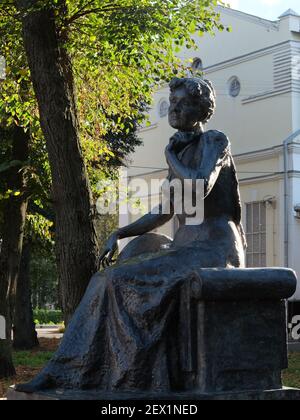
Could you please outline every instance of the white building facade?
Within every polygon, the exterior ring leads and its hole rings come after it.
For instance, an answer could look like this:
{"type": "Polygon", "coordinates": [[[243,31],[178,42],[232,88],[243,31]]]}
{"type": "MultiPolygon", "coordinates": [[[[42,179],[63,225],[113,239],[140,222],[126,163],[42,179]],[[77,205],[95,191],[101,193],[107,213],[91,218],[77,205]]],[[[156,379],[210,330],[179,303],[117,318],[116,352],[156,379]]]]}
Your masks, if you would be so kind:
{"type": "MultiPolygon", "coordinates": [[[[232,32],[220,32],[214,37],[207,35],[197,40],[198,51],[183,51],[182,60],[194,61],[194,67],[203,67],[205,77],[213,82],[217,95],[217,111],[205,129],[217,129],[224,132],[230,139],[239,177],[243,207],[243,220],[248,240],[247,265],[251,267],[278,266],[286,266],[295,269],[300,279],[300,76],[300,16],[291,10],[283,14],[277,22],[270,21],[227,8],[220,8],[221,20],[224,25],[232,27],[232,32]]],[[[174,131],[169,127],[167,115],[168,105],[168,86],[155,92],[153,106],[150,114],[152,126],[142,129],[140,135],[144,143],[134,154],[129,171],[130,178],[142,178],[150,183],[153,178],[163,179],[166,175],[166,167],[164,150],[174,131]]],[[[173,222],[159,230],[172,237],[177,227],[173,222]]],[[[122,215],[119,224],[124,225],[134,221],[138,216],[122,215]]],[[[300,284],[292,301],[300,301],[300,284]]],[[[150,197],[141,195],[141,201],[147,204],[150,197]]]]}

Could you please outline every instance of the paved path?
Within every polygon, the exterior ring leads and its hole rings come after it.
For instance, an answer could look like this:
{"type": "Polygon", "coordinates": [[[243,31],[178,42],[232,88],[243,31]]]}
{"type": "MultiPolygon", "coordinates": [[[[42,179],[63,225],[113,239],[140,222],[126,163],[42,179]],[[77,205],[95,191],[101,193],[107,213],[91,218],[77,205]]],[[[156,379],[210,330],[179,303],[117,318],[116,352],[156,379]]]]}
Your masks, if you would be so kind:
{"type": "Polygon", "coordinates": [[[55,327],[50,327],[48,328],[37,328],[38,338],[42,338],[57,339],[61,339],[63,336],[63,334],[59,332],[59,329],[55,327]]]}

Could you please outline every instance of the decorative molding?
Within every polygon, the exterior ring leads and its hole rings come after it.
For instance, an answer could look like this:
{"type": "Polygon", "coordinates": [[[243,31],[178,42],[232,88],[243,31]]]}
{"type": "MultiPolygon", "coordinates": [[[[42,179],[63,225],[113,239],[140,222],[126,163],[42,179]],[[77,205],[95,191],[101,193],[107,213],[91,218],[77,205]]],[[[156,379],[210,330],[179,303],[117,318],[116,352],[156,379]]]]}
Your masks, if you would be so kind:
{"type": "Polygon", "coordinates": [[[289,40],[278,44],[272,45],[268,47],[245,54],[219,63],[214,64],[210,66],[204,68],[204,74],[208,74],[234,66],[255,59],[284,50],[286,51],[286,47],[294,43],[298,44],[300,49],[300,41],[293,41],[289,40]]]}
{"type": "Polygon", "coordinates": [[[242,101],[242,105],[247,105],[247,104],[267,99],[271,98],[275,96],[280,96],[285,94],[296,93],[300,93],[300,88],[295,88],[293,89],[288,88],[284,89],[281,89],[277,91],[270,91],[255,95],[250,96],[242,101]]]}
{"type": "Polygon", "coordinates": [[[153,130],[154,129],[158,128],[158,123],[154,123],[156,124],[151,124],[150,126],[146,127],[142,127],[137,130],[138,133],[142,133],[153,130]]]}
{"type": "Polygon", "coordinates": [[[279,156],[283,153],[282,150],[283,146],[278,146],[273,148],[261,150],[250,152],[243,154],[233,156],[236,163],[237,164],[243,164],[255,162],[260,161],[269,160],[275,158],[279,156]]]}
{"type": "MultiPolygon", "coordinates": [[[[239,177],[239,181],[240,185],[251,185],[255,184],[268,182],[273,181],[283,181],[284,179],[284,173],[282,172],[279,172],[268,175],[265,175],[247,178],[243,178],[245,179],[239,177]]],[[[299,178],[300,180],[300,171],[290,171],[289,174],[289,178],[292,179],[299,178]]]]}
{"type": "Polygon", "coordinates": [[[298,60],[296,64],[298,68],[300,63],[300,46],[298,41],[288,41],[284,46],[284,48],[280,48],[277,52],[274,52],[273,61],[273,79],[274,87],[273,89],[256,95],[252,95],[242,101],[243,105],[270,98],[279,95],[295,93],[300,93],[300,84],[299,75],[295,74],[293,67],[295,63],[293,61],[295,56],[298,60]]]}
{"type": "MultiPolygon", "coordinates": [[[[279,157],[283,155],[283,145],[279,145],[261,150],[259,150],[248,152],[242,154],[234,155],[235,162],[238,164],[250,163],[254,162],[267,160],[279,157]]],[[[288,148],[290,153],[296,154],[300,154],[300,143],[295,142],[290,144],[288,148]]]]}

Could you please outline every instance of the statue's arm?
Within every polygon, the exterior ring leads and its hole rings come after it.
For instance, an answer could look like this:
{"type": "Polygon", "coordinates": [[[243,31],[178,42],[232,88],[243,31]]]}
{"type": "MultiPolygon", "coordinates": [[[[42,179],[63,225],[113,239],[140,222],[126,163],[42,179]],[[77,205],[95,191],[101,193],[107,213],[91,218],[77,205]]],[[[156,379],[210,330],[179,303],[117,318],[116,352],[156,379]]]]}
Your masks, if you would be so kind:
{"type": "Polygon", "coordinates": [[[211,132],[208,136],[208,134],[203,138],[204,144],[202,158],[198,168],[194,169],[184,165],[178,158],[172,147],[172,144],[167,147],[166,154],[167,161],[174,176],[182,181],[186,179],[195,180],[203,179],[205,183],[205,196],[208,196],[213,188],[219,176],[221,170],[230,150],[230,143],[227,137],[223,133],[217,132],[211,132]]]}
{"type": "Polygon", "coordinates": [[[137,221],[125,227],[121,228],[112,234],[102,250],[101,255],[99,259],[99,266],[103,266],[104,268],[112,264],[114,256],[118,249],[119,240],[131,237],[140,236],[162,226],[172,219],[174,215],[174,208],[172,202],[170,208],[170,213],[166,214],[163,213],[162,205],[160,205],[158,209],[157,214],[150,213],[144,216],[137,221]]]}

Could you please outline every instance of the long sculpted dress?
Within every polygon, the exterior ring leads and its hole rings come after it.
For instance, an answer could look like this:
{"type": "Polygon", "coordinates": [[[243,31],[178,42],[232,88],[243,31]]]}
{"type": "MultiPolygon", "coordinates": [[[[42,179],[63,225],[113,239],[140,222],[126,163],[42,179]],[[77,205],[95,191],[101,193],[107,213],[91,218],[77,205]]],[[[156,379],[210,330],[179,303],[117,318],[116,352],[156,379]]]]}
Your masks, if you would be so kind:
{"type": "MultiPolygon", "coordinates": [[[[199,226],[185,226],[183,216],[179,217],[180,227],[169,249],[155,248],[155,234],[148,234],[134,240],[124,252],[116,265],[96,274],[92,279],[84,297],[71,322],[56,354],[39,376],[31,383],[18,389],[28,392],[50,388],[75,389],[167,391],[181,389],[187,373],[191,374],[192,364],[187,362],[191,357],[188,342],[195,334],[196,324],[187,315],[189,304],[187,297],[194,277],[204,268],[239,268],[244,266],[245,239],[241,223],[241,209],[237,178],[229,143],[225,135],[217,131],[205,132],[178,154],[178,160],[205,180],[205,221],[199,226]],[[146,253],[149,240],[152,244],[146,253]]],[[[169,179],[175,178],[170,169],[169,179]]]]}

